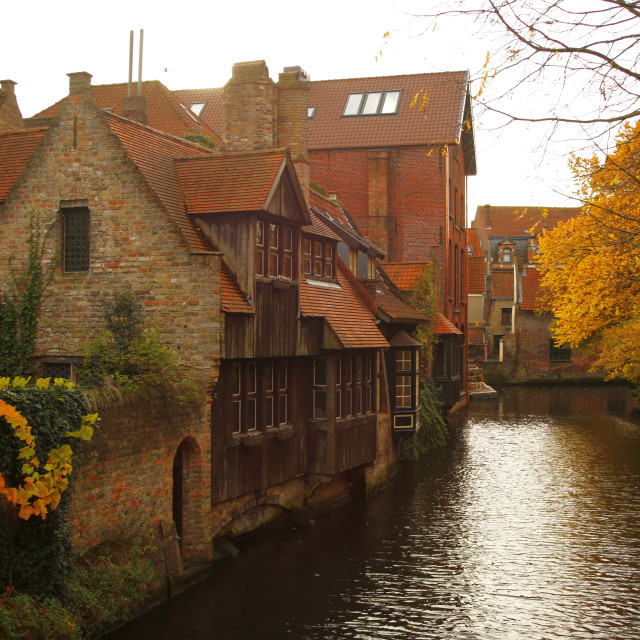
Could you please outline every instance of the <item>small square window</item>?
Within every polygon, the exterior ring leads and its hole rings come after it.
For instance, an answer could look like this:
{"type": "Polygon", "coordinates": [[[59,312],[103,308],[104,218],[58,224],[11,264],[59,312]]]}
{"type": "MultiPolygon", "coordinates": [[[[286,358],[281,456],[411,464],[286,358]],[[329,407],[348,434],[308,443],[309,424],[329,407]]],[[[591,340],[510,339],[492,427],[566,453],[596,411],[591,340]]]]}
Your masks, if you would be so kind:
{"type": "Polygon", "coordinates": [[[311,106],[309,107],[308,108],[308,119],[312,119],[315,115],[317,108],[316,106],[311,106]]]}

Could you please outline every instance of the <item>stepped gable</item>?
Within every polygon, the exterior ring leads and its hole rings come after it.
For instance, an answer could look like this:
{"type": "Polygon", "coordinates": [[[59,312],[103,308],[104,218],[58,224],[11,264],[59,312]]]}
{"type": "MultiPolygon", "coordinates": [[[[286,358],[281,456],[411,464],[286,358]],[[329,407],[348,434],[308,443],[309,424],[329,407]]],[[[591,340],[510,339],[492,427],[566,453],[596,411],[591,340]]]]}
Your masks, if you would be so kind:
{"type": "Polygon", "coordinates": [[[359,293],[355,281],[342,260],[337,257],[337,274],[338,284],[316,281],[300,276],[300,309],[303,317],[323,317],[343,348],[387,348],[388,343],[375,324],[373,314],[359,293]]]}

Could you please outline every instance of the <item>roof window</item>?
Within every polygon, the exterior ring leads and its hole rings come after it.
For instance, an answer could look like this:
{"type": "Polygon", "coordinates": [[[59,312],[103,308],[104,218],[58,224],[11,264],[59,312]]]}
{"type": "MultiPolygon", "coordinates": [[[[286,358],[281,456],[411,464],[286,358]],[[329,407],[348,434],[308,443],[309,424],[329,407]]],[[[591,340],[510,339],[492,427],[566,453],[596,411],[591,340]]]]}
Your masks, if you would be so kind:
{"type": "Polygon", "coordinates": [[[311,106],[309,107],[308,108],[308,119],[312,119],[315,115],[317,108],[316,106],[311,106]]]}
{"type": "Polygon", "coordinates": [[[392,91],[382,91],[355,93],[350,93],[344,108],[343,116],[387,115],[396,114],[398,110],[401,94],[402,92],[398,90],[392,91]]]}
{"type": "Polygon", "coordinates": [[[207,103],[205,102],[195,102],[190,105],[191,112],[192,111],[196,116],[200,117],[207,103]]]}

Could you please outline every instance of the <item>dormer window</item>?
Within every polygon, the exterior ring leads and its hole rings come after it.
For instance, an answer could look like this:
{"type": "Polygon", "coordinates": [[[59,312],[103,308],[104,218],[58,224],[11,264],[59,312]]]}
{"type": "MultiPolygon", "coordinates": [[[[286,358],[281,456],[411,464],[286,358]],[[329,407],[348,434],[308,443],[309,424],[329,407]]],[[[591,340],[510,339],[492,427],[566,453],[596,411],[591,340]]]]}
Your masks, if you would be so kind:
{"type": "Polygon", "coordinates": [[[343,116],[393,115],[397,113],[402,91],[396,90],[394,91],[381,91],[354,93],[350,93],[344,108],[343,116]]]}
{"type": "Polygon", "coordinates": [[[255,272],[257,276],[276,278],[282,277],[292,280],[297,279],[297,273],[295,255],[295,229],[291,226],[282,223],[258,219],[256,223],[255,256],[255,272]]]}
{"type": "Polygon", "coordinates": [[[376,260],[374,256],[368,256],[368,271],[367,275],[368,279],[376,279],[377,275],[376,262],[376,260]]]}
{"type": "Polygon", "coordinates": [[[303,273],[315,279],[333,279],[335,272],[335,250],[333,242],[325,239],[304,237],[303,240],[303,252],[302,267],[303,273]]]}

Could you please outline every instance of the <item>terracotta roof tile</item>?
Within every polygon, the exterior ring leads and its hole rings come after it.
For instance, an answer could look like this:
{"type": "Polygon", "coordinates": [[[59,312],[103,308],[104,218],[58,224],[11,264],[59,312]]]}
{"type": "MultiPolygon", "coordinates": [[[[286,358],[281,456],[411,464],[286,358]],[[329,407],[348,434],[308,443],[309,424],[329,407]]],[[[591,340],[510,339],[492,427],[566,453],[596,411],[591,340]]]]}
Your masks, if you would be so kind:
{"type": "Polygon", "coordinates": [[[24,170],[29,160],[46,133],[46,129],[29,129],[25,130],[15,130],[0,134],[0,202],[4,201],[16,181],[24,170]]]}
{"type": "Polygon", "coordinates": [[[424,343],[412,337],[405,331],[401,330],[394,334],[389,341],[390,346],[395,347],[422,347],[424,343]]]}
{"type": "Polygon", "coordinates": [[[437,335],[462,335],[462,331],[456,328],[455,325],[442,314],[438,312],[436,315],[436,322],[434,328],[434,333],[437,335]]]}
{"type": "Polygon", "coordinates": [[[467,261],[468,269],[468,293],[474,295],[483,294],[485,287],[485,261],[483,257],[470,256],[467,261]]]}
{"type": "Polygon", "coordinates": [[[120,140],[150,186],[181,230],[193,250],[212,251],[212,246],[185,212],[182,194],[176,170],[176,160],[185,157],[209,156],[211,152],[204,147],[155,131],[137,123],[124,119],[109,113],[103,113],[108,124],[120,140]]]}
{"type": "MultiPolygon", "coordinates": [[[[221,140],[217,133],[191,112],[186,112],[178,97],[160,82],[156,80],[142,82],[142,96],[146,98],[147,106],[148,125],[153,128],[178,137],[190,132],[199,133],[211,139],[220,147],[221,140]]],[[[122,99],[128,96],[128,82],[108,85],[91,85],[91,97],[100,109],[110,109],[115,115],[122,115],[122,99]]],[[[56,115],[64,99],[35,115],[34,118],[49,117],[56,115]]],[[[134,88],[134,95],[137,95],[137,83],[134,88]]]]}
{"type": "Polygon", "coordinates": [[[542,277],[541,271],[528,267],[522,275],[521,280],[521,302],[520,307],[522,310],[533,311],[538,310],[541,306],[536,302],[542,277]]]}
{"type": "Polygon", "coordinates": [[[340,286],[328,286],[329,283],[314,284],[308,281],[302,275],[300,281],[300,302],[301,312],[304,317],[323,317],[328,325],[344,348],[369,348],[388,347],[388,343],[377,328],[372,313],[353,285],[347,274],[347,269],[342,260],[338,258],[337,278],[340,286]]]}
{"type": "Polygon", "coordinates": [[[302,230],[303,232],[317,235],[339,241],[341,240],[340,236],[333,231],[326,223],[314,209],[315,208],[310,208],[311,220],[311,225],[304,226],[302,230]]]}
{"type": "Polygon", "coordinates": [[[469,255],[474,257],[483,256],[481,241],[478,235],[477,229],[473,227],[467,228],[467,245],[472,247],[472,251],[469,255]]]}
{"type": "Polygon", "coordinates": [[[389,277],[399,289],[406,291],[412,290],[430,263],[426,262],[404,263],[391,263],[387,262],[382,264],[382,268],[389,277]]]}
{"type": "Polygon", "coordinates": [[[314,117],[309,120],[309,150],[381,146],[429,145],[459,142],[464,107],[467,94],[468,72],[452,72],[315,81],[311,82],[309,105],[317,107],[314,117]],[[360,92],[384,91],[401,89],[402,93],[397,114],[383,115],[342,117],[348,94],[360,92]],[[420,97],[416,106],[410,107],[412,100],[419,93],[420,97]],[[422,96],[426,96],[425,108],[421,110],[422,96]]]}
{"type": "Polygon", "coordinates": [[[218,154],[180,159],[176,163],[180,184],[185,196],[187,211],[191,214],[226,212],[259,211],[266,208],[268,196],[287,158],[287,151],[283,149],[218,154]]]}
{"type": "Polygon", "coordinates": [[[254,310],[239,286],[235,278],[225,263],[222,262],[220,282],[222,307],[223,311],[229,313],[254,313],[254,310]]]}
{"type": "Polygon", "coordinates": [[[492,290],[491,295],[492,299],[501,298],[510,299],[514,299],[514,274],[512,269],[506,270],[491,270],[492,286],[492,290]]]}
{"type": "MultiPolygon", "coordinates": [[[[309,105],[317,107],[314,117],[309,120],[309,150],[324,149],[383,146],[430,145],[459,142],[468,84],[468,71],[450,72],[317,81],[310,82],[309,105]],[[386,90],[403,90],[397,115],[341,117],[348,94],[354,92],[381,91],[386,90]],[[421,99],[413,109],[409,106],[415,95],[419,93],[421,97],[426,94],[425,108],[420,110],[421,99]]],[[[175,95],[187,106],[197,102],[207,103],[200,117],[212,129],[222,134],[222,125],[223,88],[210,88],[174,91],[175,95]]]]}
{"type": "Polygon", "coordinates": [[[489,237],[500,238],[498,237],[522,238],[538,234],[545,228],[552,229],[560,222],[576,216],[580,213],[580,208],[546,207],[506,206],[481,206],[477,208],[476,219],[484,226],[489,237]]]}
{"type": "Polygon", "coordinates": [[[378,289],[376,301],[379,310],[392,321],[407,321],[413,323],[427,322],[427,318],[424,314],[394,295],[389,289],[383,281],[378,284],[378,289]]]}
{"type": "Polygon", "coordinates": [[[206,88],[204,89],[198,89],[178,90],[173,92],[180,102],[190,108],[193,103],[205,103],[205,106],[200,115],[200,119],[219,135],[222,135],[223,122],[222,118],[223,110],[223,88],[206,88]]]}

